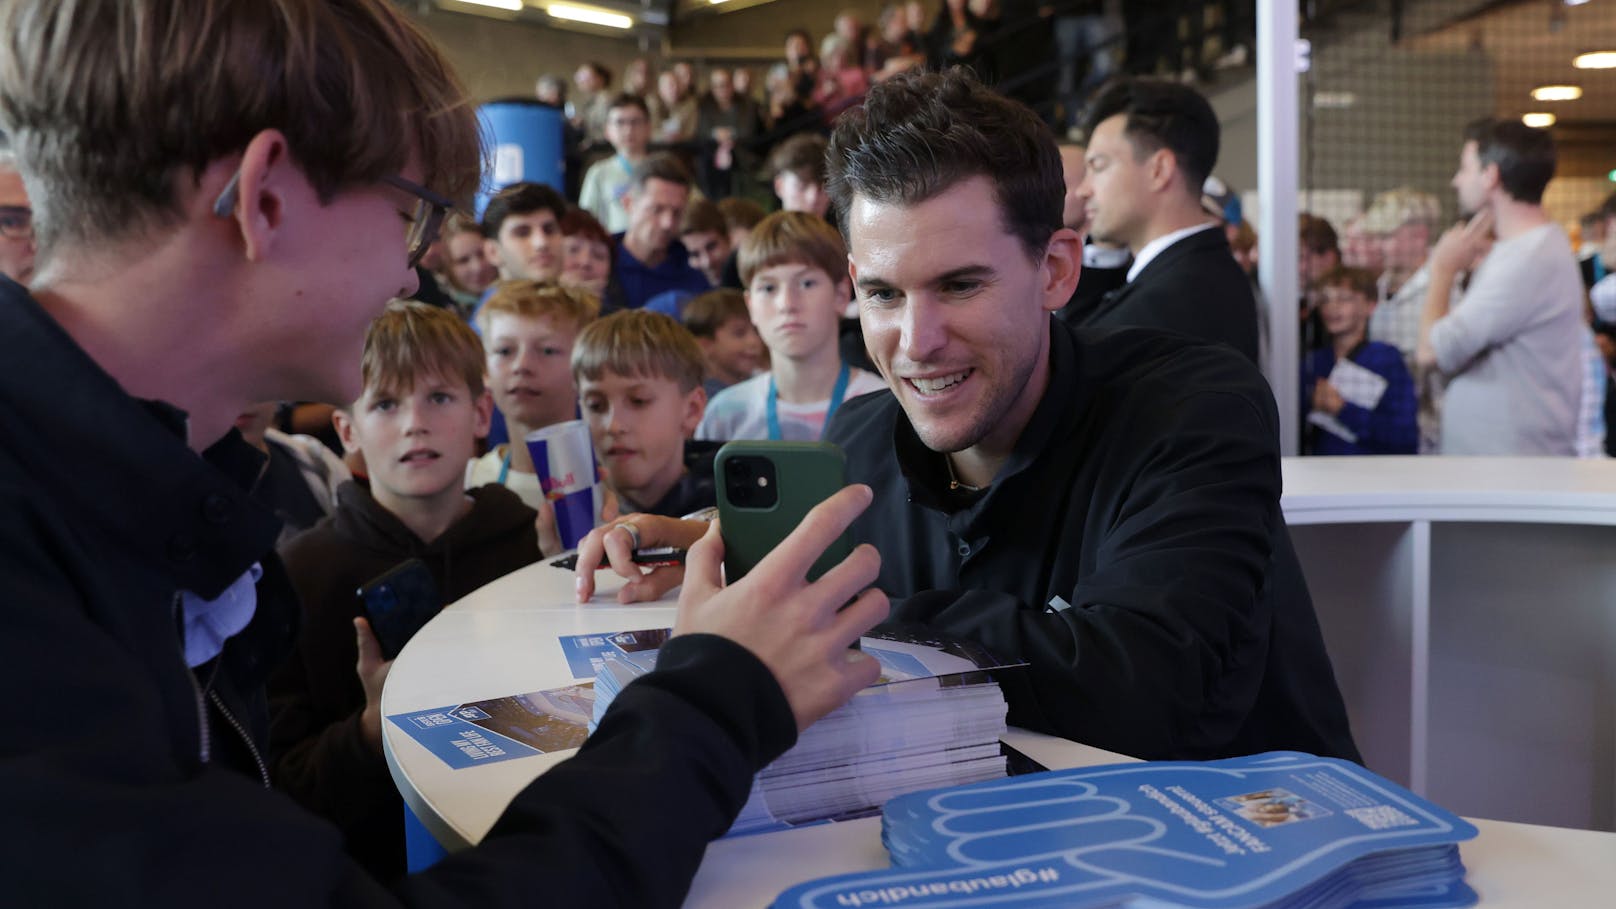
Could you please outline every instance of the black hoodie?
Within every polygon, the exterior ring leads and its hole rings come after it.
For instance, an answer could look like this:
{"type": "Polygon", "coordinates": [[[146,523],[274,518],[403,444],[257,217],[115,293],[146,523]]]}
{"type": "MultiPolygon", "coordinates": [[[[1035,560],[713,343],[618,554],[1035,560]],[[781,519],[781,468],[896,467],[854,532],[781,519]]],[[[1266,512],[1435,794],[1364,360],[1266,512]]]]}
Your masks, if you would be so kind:
{"type": "Polygon", "coordinates": [[[405,869],[401,803],[381,753],[363,741],[359,720],[366,700],[355,669],[357,655],[352,620],[363,613],[356,589],[407,559],[418,558],[427,565],[446,604],[540,558],[532,510],[503,486],[488,485],[468,491],[474,503],[469,513],[427,544],[373,498],[367,486],[351,481],[338,488],[338,510],[282,548],[286,567],[304,608],[303,624],[294,653],[269,682],[271,773],[274,783],[308,808],[333,821],[346,835],[349,854],[383,880],[402,875],[405,869]]]}

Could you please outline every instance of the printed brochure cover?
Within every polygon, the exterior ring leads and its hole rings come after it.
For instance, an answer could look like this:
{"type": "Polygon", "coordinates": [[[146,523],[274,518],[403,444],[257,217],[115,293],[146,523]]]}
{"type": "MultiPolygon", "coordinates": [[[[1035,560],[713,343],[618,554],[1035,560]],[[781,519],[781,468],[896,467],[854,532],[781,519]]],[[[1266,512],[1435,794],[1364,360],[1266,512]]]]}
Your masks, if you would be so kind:
{"type": "Polygon", "coordinates": [[[1055,771],[900,796],[886,803],[882,835],[895,867],[804,883],[781,894],[775,907],[949,907],[987,904],[1074,909],[1093,907],[1236,909],[1276,906],[1359,907],[1377,906],[1438,907],[1471,905],[1477,897],[1464,883],[1456,844],[1477,835],[1471,824],[1354,764],[1289,751],[1211,762],[1152,762],[1055,771]]]}

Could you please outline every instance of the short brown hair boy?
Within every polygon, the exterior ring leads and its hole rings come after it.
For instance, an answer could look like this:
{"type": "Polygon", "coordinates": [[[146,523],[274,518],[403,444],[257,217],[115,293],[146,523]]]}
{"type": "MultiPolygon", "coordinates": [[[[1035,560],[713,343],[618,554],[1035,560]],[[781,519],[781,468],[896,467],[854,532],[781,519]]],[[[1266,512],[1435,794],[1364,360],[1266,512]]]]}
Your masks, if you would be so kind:
{"type": "Polygon", "coordinates": [[[500,282],[478,312],[477,321],[479,329],[487,335],[494,315],[508,314],[529,318],[548,317],[552,319],[567,320],[580,329],[592,321],[599,315],[600,303],[594,295],[585,290],[543,282],[521,279],[500,282]]]}
{"type": "Polygon", "coordinates": [[[738,258],[739,273],[743,285],[750,285],[752,277],[760,270],[784,263],[800,263],[818,267],[834,282],[845,281],[848,275],[847,251],[839,232],[822,218],[806,212],[782,212],[772,213],[755,227],[741,246],[738,258]]]}
{"type": "Polygon", "coordinates": [[[733,319],[751,321],[743,292],[732,288],[721,288],[698,295],[686,303],[682,313],[682,319],[685,326],[695,338],[712,338],[725,323],[733,319]]]}
{"type": "Polygon", "coordinates": [[[463,379],[474,399],[484,391],[484,352],[480,339],[460,318],[449,310],[410,300],[394,300],[372,323],[366,335],[361,364],[363,389],[402,394],[410,392],[418,380],[432,376],[463,379]]]}
{"type": "Polygon", "coordinates": [[[572,356],[572,367],[575,380],[598,380],[606,369],[623,376],[657,376],[674,380],[682,392],[687,393],[701,385],[706,369],[705,357],[689,330],[671,317],[661,313],[638,310],[624,310],[596,321],[584,329],[575,340],[572,356]]]}
{"type": "Polygon", "coordinates": [[[1374,302],[1378,300],[1379,290],[1376,276],[1367,269],[1343,266],[1336,266],[1320,277],[1319,286],[1325,288],[1343,288],[1374,302]]]}

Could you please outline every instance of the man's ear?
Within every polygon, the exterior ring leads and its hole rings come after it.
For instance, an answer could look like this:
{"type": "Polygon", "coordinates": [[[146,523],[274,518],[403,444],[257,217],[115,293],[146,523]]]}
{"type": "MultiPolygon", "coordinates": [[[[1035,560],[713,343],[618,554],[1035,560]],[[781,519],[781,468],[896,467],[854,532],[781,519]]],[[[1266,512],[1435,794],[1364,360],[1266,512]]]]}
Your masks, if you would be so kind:
{"type": "Polygon", "coordinates": [[[346,454],[352,454],[360,450],[360,446],[357,436],[354,418],[347,408],[338,407],[332,411],[332,423],[346,454]]]}
{"type": "Polygon", "coordinates": [[[221,162],[215,162],[203,182],[203,186],[211,186],[218,180],[218,193],[207,200],[211,206],[224,190],[224,182],[235,176],[234,200],[224,217],[231,219],[242,240],[243,253],[249,261],[263,261],[284,232],[287,207],[295,195],[312,195],[307,178],[291,159],[287,139],[280,131],[271,129],[259,132],[248,143],[235,170],[227,174],[221,162]]]}
{"type": "MultiPolygon", "coordinates": [[[[1146,162],[1146,172],[1150,189],[1155,192],[1161,192],[1169,189],[1171,184],[1176,181],[1180,173],[1176,157],[1170,149],[1160,148],[1150,154],[1146,162]]],[[[1194,193],[1198,197],[1201,188],[1193,187],[1194,193]]]]}
{"type": "Polygon", "coordinates": [[[1067,304],[1075,290],[1081,274],[1083,241],[1080,235],[1068,228],[1062,228],[1053,234],[1046,249],[1042,266],[1042,308],[1050,312],[1054,312],[1067,304]]]}

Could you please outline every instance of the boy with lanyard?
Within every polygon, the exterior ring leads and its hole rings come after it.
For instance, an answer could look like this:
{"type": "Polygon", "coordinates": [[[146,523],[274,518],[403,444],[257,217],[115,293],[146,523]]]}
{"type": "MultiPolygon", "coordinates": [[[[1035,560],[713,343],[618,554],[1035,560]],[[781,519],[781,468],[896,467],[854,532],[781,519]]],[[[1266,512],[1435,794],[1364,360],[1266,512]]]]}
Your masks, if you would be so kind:
{"type": "Polygon", "coordinates": [[[763,220],[740,247],[739,264],[749,312],[770,354],[771,370],[725,389],[712,398],[695,438],[706,440],[762,439],[801,441],[821,439],[831,416],[846,399],[887,388],[880,376],[851,366],[841,357],[838,347],[839,318],[852,293],[846,271],[847,251],[837,230],[818,216],[802,212],[778,212],[763,220]]]}
{"type": "Polygon", "coordinates": [[[650,119],[646,103],[640,96],[624,93],[613,98],[607,113],[605,135],[615,154],[593,164],[585,175],[579,197],[579,206],[594,215],[611,234],[621,233],[629,228],[629,214],[622,201],[629,188],[634,167],[646,156],[650,137],[650,119]]]}
{"type": "Polygon", "coordinates": [[[1338,267],[1322,275],[1317,283],[1323,295],[1318,309],[1330,343],[1304,354],[1300,390],[1304,423],[1312,412],[1330,417],[1320,425],[1306,426],[1309,455],[1417,454],[1419,440],[1414,382],[1395,346],[1367,339],[1367,327],[1378,296],[1376,276],[1365,269],[1338,267]],[[1345,358],[1360,369],[1347,368],[1337,375],[1337,364],[1345,358]],[[1375,376],[1385,381],[1378,394],[1374,392],[1375,376]]]}

